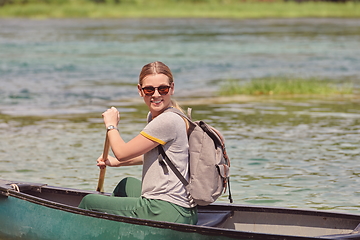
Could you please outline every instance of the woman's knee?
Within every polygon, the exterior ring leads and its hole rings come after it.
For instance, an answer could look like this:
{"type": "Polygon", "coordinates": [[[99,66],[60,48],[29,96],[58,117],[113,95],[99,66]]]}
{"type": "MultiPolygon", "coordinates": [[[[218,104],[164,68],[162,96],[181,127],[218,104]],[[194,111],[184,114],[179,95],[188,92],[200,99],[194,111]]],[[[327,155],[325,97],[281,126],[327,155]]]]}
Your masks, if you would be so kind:
{"type": "Polygon", "coordinates": [[[120,181],[116,187],[113,192],[113,196],[120,197],[140,197],[141,195],[141,181],[135,178],[131,177],[126,177],[120,181]]]}
{"type": "Polygon", "coordinates": [[[91,202],[89,199],[91,198],[91,194],[84,196],[79,205],[78,206],[79,208],[88,209],[88,205],[89,201],[91,202]]]}
{"type": "Polygon", "coordinates": [[[89,194],[85,196],[84,196],[80,203],[78,207],[81,208],[85,209],[92,210],[94,206],[98,205],[98,203],[101,203],[101,199],[98,199],[103,197],[105,197],[104,196],[96,194],[89,194]]]}

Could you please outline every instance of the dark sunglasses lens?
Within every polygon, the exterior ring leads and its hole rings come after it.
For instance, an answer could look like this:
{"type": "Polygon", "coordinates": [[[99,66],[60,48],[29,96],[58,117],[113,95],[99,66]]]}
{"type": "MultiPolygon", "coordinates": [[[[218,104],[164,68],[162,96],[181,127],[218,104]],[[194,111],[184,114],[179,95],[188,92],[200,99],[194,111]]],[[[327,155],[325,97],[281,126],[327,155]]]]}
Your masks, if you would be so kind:
{"type": "Polygon", "coordinates": [[[143,91],[145,95],[153,95],[155,91],[155,88],[153,87],[147,87],[143,88],[143,91]]]}
{"type": "MultiPolygon", "coordinates": [[[[157,88],[153,87],[149,86],[150,87],[146,87],[142,88],[143,91],[145,95],[151,96],[152,95],[155,93],[155,89],[157,88]]],[[[158,93],[159,91],[160,95],[164,95],[168,94],[170,87],[171,86],[159,86],[158,88],[157,86],[158,93]]]]}
{"type": "Polygon", "coordinates": [[[169,91],[170,87],[168,86],[162,86],[158,87],[158,90],[161,95],[166,95],[169,91]]]}

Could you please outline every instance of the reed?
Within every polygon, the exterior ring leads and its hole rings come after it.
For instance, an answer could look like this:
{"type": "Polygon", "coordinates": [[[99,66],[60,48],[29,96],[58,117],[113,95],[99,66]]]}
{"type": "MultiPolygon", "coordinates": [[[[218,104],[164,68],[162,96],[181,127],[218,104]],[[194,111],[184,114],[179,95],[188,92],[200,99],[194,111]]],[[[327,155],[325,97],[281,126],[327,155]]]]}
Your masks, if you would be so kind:
{"type": "Polygon", "coordinates": [[[342,94],[340,95],[355,94],[355,89],[352,83],[349,82],[337,84],[331,80],[311,79],[289,78],[259,78],[257,79],[252,79],[251,81],[229,80],[222,85],[219,93],[224,96],[235,95],[307,95],[318,95],[325,96],[342,94]]]}
{"type": "Polygon", "coordinates": [[[360,4],[355,2],[338,3],[326,2],[304,2],[300,4],[293,1],[284,2],[282,1],[264,2],[254,1],[216,0],[182,1],[169,0],[137,1],[120,1],[116,4],[116,0],[102,0],[104,3],[96,3],[92,1],[76,0],[27,0],[29,1],[21,0],[22,4],[6,4],[0,8],[0,18],[12,17],[33,18],[139,18],[186,18],[190,17],[195,18],[284,18],[311,17],[326,17],[349,18],[356,18],[360,17],[360,4]]]}

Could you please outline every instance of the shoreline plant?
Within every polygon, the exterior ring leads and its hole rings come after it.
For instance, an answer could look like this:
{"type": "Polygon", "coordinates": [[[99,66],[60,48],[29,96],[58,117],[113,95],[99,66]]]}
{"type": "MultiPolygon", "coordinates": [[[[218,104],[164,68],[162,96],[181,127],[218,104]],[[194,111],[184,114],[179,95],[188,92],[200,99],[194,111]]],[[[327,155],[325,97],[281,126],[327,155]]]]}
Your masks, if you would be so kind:
{"type": "Polygon", "coordinates": [[[322,18],[326,17],[331,18],[360,18],[360,5],[357,0],[338,3],[339,2],[305,1],[300,3],[295,1],[283,1],[277,0],[269,1],[247,0],[240,1],[238,0],[152,0],[150,1],[140,0],[36,0],[0,0],[0,18],[34,18],[38,19],[53,18],[231,18],[240,19],[263,18],[322,18]]]}
{"type": "Polygon", "coordinates": [[[247,95],[316,95],[320,96],[341,95],[350,95],[355,94],[355,87],[351,82],[337,83],[331,80],[310,78],[310,79],[275,77],[268,78],[257,78],[249,81],[229,79],[221,87],[219,93],[222,96],[247,95]]]}

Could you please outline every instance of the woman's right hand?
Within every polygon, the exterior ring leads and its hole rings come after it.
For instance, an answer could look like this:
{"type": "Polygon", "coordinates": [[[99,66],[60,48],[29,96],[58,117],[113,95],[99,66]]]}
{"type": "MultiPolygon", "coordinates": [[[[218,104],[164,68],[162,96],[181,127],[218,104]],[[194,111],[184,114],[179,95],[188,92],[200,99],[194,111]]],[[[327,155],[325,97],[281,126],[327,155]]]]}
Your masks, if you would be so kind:
{"type": "Polygon", "coordinates": [[[109,127],[110,125],[117,126],[120,120],[120,114],[118,110],[114,107],[111,107],[111,108],[107,110],[102,114],[104,122],[106,127],[109,127]]]}

